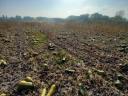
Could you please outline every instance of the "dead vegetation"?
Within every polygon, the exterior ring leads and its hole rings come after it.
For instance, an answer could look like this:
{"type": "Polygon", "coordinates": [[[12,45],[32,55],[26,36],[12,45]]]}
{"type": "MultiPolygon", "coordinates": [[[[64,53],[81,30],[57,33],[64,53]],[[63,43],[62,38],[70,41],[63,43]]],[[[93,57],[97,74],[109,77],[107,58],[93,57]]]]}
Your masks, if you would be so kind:
{"type": "Polygon", "coordinates": [[[126,38],[128,34],[127,28],[114,24],[113,28],[106,24],[106,26],[100,27],[100,24],[95,25],[91,24],[87,25],[67,24],[58,25],[35,23],[21,23],[5,22],[0,24],[0,96],[128,96],[128,65],[127,44],[128,42],[126,38]]]}

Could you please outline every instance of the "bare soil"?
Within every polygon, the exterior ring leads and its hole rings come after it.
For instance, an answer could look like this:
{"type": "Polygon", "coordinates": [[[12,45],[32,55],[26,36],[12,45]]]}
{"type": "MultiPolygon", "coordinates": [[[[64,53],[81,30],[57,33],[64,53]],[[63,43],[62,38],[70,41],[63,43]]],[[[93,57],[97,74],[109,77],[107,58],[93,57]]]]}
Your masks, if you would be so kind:
{"type": "Polygon", "coordinates": [[[128,43],[126,39],[128,34],[128,32],[116,33],[116,34],[93,32],[92,33],[74,32],[71,30],[64,30],[55,32],[47,28],[43,24],[33,23],[29,23],[5,22],[0,24],[0,59],[6,61],[8,65],[0,65],[0,94],[4,93],[8,96],[40,96],[42,88],[46,87],[48,92],[51,85],[54,84],[58,87],[54,95],[55,96],[113,96],[128,96],[128,68],[124,65],[128,64],[128,54],[125,52],[120,52],[117,46],[122,44],[122,42],[126,44],[128,43]],[[24,79],[29,75],[33,80],[35,87],[33,90],[22,90],[20,93],[17,89],[17,83],[24,79]],[[48,49],[49,43],[55,44],[53,50],[48,49]],[[120,82],[120,87],[115,85],[115,83],[118,79],[120,82]],[[82,95],[80,89],[83,90],[86,95],[82,95]],[[62,62],[63,57],[67,59],[62,62]],[[49,34],[54,34],[50,38],[49,34]],[[119,79],[119,74],[123,75],[119,79]],[[81,85],[85,88],[81,89],[81,85]],[[99,72],[101,70],[103,74],[99,72]]]}

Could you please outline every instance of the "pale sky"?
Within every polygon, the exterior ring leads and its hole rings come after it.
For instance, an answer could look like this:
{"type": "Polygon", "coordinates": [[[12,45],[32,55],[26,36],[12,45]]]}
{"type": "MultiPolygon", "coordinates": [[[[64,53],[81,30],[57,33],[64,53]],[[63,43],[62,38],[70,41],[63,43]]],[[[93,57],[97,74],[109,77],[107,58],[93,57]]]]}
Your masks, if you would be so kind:
{"type": "Polygon", "coordinates": [[[125,12],[125,17],[127,17],[128,19],[128,0],[0,0],[0,15],[5,14],[3,15],[12,16],[20,15],[23,16],[31,16],[35,17],[39,16],[46,17],[59,17],[64,18],[71,15],[77,15],[89,13],[89,14],[97,12],[110,16],[114,16],[116,12],[117,11],[124,10],[125,12]]]}

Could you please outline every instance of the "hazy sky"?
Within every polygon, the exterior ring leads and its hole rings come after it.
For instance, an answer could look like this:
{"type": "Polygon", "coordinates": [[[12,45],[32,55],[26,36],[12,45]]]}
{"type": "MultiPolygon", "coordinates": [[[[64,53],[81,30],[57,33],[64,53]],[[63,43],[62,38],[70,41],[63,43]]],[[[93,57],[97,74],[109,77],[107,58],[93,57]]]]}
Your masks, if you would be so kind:
{"type": "Polygon", "coordinates": [[[89,13],[93,13],[98,12],[106,15],[113,16],[115,15],[116,11],[123,10],[125,11],[125,17],[128,17],[128,0],[0,0],[0,15],[4,14],[10,16],[20,15],[23,16],[31,16],[35,17],[39,16],[54,17],[66,17],[70,15],[77,15],[89,13]]]}

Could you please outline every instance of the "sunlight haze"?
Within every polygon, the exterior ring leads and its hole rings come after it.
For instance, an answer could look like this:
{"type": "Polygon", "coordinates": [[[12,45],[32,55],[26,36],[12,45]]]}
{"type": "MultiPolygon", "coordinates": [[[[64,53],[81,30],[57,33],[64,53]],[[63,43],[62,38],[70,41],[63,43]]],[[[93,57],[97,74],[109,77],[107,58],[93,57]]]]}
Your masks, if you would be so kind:
{"type": "Polygon", "coordinates": [[[35,17],[39,16],[48,17],[59,17],[64,18],[71,15],[77,15],[89,13],[89,14],[97,12],[99,12],[99,13],[111,16],[114,16],[116,12],[121,10],[125,11],[125,17],[128,17],[128,11],[127,13],[128,7],[128,0],[0,0],[0,15],[14,16],[18,15],[25,16],[31,16],[35,17]]]}

